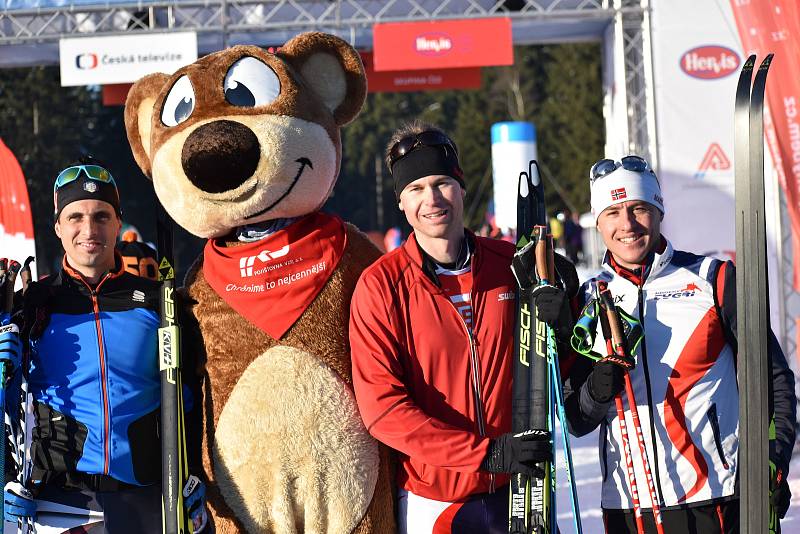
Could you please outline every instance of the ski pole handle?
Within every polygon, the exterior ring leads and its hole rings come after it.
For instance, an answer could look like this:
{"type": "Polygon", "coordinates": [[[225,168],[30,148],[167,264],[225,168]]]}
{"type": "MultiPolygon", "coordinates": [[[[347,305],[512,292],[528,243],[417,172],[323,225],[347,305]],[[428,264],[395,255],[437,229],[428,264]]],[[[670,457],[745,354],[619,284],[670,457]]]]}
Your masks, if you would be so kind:
{"type": "Polygon", "coordinates": [[[19,273],[22,283],[23,294],[25,293],[32,279],[32,275],[30,265],[34,260],[34,256],[29,256],[24,262],[21,269],[19,273]]]}
{"type": "Polygon", "coordinates": [[[534,226],[533,239],[536,244],[535,246],[536,270],[540,283],[549,281],[549,277],[547,255],[547,251],[546,226],[534,226]]]}
{"type": "Polygon", "coordinates": [[[5,293],[3,296],[3,313],[11,316],[11,312],[14,308],[14,285],[17,280],[17,274],[22,266],[20,265],[18,261],[12,260],[8,262],[8,271],[6,271],[6,276],[4,289],[5,293]]]}
{"type": "Polygon", "coordinates": [[[617,356],[625,356],[624,337],[618,314],[614,302],[613,298],[605,282],[599,280],[597,284],[601,300],[607,316],[611,339],[614,352],[617,356]]]}
{"type": "Polygon", "coordinates": [[[552,234],[546,234],[546,242],[547,276],[547,280],[551,283],[555,285],[556,281],[556,273],[554,263],[554,242],[552,234]]]}

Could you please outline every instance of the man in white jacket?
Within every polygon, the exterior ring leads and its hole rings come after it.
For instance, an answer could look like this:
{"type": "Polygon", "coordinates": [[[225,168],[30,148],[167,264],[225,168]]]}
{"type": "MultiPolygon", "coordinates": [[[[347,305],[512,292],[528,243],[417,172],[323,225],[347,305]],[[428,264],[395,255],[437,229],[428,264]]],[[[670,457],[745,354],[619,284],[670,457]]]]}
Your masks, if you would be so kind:
{"type": "MultiPolygon", "coordinates": [[[[632,355],[636,363],[630,373],[657,502],[666,533],[738,533],[738,391],[736,377],[737,338],[735,266],[731,263],[674,249],[659,229],[665,210],[658,179],[643,158],[628,156],[620,161],[601,160],[591,168],[591,202],[600,235],[608,249],[601,272],[585,283],[578,295],[578,310],[594,298],[596,281],[606,281],[618,307],[641,323],[645,336],[632,355]]],[[[600,458],[603,477],[602,508],[607,533],[637,533],[619,418],[614,398],[624,389],[624,369],[610,358],[594,362],[579,355],[567,376],[565,388],[567,416],[572,434],[581,436],[601,425],[600,458]]],[[[770,445],[770,459],[774,466],[772,497],[781,517],[787,511],[790,495],[786,481],[794,441],[796,413],[793,376],[775,337],[770,334],[769,349],[773,382],[770,394],[770,409],[777,435],[770,445]]],[[[625,409],[630,448],[646,532],[656,532],[650,494],[630,412],[625,409]]],[[[594,337],[594,352],[606,355],[603,336],[598,325],[594,337]]]]}

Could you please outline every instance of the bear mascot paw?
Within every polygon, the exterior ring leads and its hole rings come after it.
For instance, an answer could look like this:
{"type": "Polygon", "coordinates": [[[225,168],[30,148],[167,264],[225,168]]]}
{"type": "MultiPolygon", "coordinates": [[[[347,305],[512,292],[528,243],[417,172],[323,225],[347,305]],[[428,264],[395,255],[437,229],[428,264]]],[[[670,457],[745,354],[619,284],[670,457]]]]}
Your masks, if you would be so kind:
{"type": "Polygon", "coordinates": [[[198,438],[207,485],[209,512],[216,532],[332,533],[394,533],[391,454],[368,434],[360,417],[353,392],[348,338],[349,302],[359,275],[380,253],[353,225],[319,211],[334,187],[341,163],[340,127],[352,120],[362,108],[366,92],[366,78],[359,55],[345,40],[315,31],[295,36],[274,54],[254,46],[237,46],[204,57],[172,74],[150,74],[133,85],[126,102],[125,123],[133,154],[142,171],[152,179],[157,197],[174,221],[191,233],[207,239],[204,251],[187,274],[184,290],[188,319],[183,331],[184,351],[197,353],[202,416],[198,438]]]}

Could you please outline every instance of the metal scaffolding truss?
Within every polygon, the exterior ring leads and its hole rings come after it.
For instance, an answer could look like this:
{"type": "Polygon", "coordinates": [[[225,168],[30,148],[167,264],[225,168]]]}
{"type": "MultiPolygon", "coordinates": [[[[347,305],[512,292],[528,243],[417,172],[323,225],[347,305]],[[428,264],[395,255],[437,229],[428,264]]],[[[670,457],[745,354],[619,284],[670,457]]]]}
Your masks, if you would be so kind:
{"type": "Polygon", "coordinates": [[[199,53],[204,54],[235,44],[279,45],[301,31],[318,30],[336,34],[362,49],[372,49],[372,26],[377,23],[508,17],[512,20],[514,43],[525,44],[603,39],[605,30],[612,24],[621,27],[624,57],[606,58],[624,64],[628,127],[627,140],[630,151],[649,156],[655,164],[654,116],[649,41],[649,0],[220,0],[124,1],[67,0],[67,5],[52,5],[66,0],[4,0],[4,7],[0,12],[0,67],[58,64],[58,43],[61,38],[189,31],[197,32],[199,53]]]}
{"type": "MultiPolygon", "coordinates": [[[[652,74],[647,59],[650,55],[649,44],[649,14],[647,10],[625,9],[618,14],[622,32],[626,92],[627,100],[628,146],[629,153],[641,154],[656,168],[658,165],[653,128],[654,124],[652,117],[654,116],[652,85],[648,80],[652,74]]],[[[623,0],[621,5],[627,8],[635,7],[639,0],[623,0]]]]}
{"type": "Polygon", "coordinates": [[[514,43],[519,44],[551,43],[575,41],[601,41],[610,24],[622,31],[622,57],[605,58],[624,65],[627,120],[627,144],[630,151],[647,156],[656,165],[652,74],[649,47],[649,0],[219,0],[125,1],[107,0],[103,3],[93,0],[2,0],[4,7],[0,11],[0,67],[58,64],[58,43],[61,38],[192,31],[197,33],[199,54],[205,54],[235,44],[279,45],[302,31],[317,30],[336,34],[360,49],[372,49],[372,26],[377,23],[508,17],[512,22],[514,43]]]}
{"type": "MultiPolygon", "coordinates": [[[[780,193],[780,209],[777,215],[780,220],[779,227],[780,231],[777,255],[779,278],[778,282],[779,292],[778,305],[781,335],[780,343],[784,351],[788,355],[790,360],[795,360],[790,356],[798,354],[798,340],[800,340],[800,331],[797,323],[793,318],[800,317],[800,294],[794,289],[794,256],[799,252],[793,249],[792,227],[785,193],[781,188],[780,193]]],[[[796,395],[800,400],[800,380],[796,385],[796,395]]]]}
{"type": "Polygon", "coordinates": [[[584,20],[610,21],[614,13],[607,0],[295,0],[184,0],[145,2],[112,2],[94,4],[45,7],[29,0],[6,0],[7,7],[0,12],[0,45],[55,41],[63,37],[89,35],[115,35],[132,31],[173,31],[180,30],[231,35],[237,33],[262,33],[266,30],[299,31],[324,28],[337,28],[343,30],[367,28],[380,22],[418,21],[506,16],[516,21],[574,22],[584,20]]]}

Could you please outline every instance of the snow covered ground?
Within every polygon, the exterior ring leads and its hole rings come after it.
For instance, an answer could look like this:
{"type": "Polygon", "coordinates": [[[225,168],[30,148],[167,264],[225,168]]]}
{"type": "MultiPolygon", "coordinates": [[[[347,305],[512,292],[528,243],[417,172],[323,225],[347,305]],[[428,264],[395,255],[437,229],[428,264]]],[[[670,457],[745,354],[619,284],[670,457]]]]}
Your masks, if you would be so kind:
{"type": "MultiPolygon", "coordinates": [[[[601,478],[598,450],[598,431],[581,438],[570,436],[575,474],[580,502],[583,532],[590,534],[604,533],[600,506],[601,478]]],[[[800,447],[796,447],[790,470],[789,482],[792,493],[791,505],[787,517],[781,522],[783,532],[800,532],[800,447]]],[[[568,485],[563,474],[560,470],[557,474],[557,515],[561,534],[572,534],[574,530],[572,519],[572,511],[568,485]]],[[[557,454],[557,465],[559,470],[564,463],[563,453],[559,450],[557,454]]],[[[559,435],[558,448],[561,449],[559,435]]]]}

